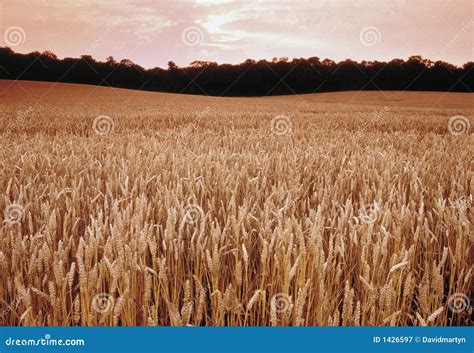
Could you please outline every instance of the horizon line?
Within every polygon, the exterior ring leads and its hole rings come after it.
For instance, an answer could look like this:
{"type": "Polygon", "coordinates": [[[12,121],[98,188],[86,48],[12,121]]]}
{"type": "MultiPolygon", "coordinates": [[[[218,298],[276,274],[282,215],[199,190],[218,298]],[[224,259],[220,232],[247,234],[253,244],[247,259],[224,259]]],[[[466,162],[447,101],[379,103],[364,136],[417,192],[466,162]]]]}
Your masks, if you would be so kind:
{"type": "MultiPolygon", "coordinates": [[[[337,61],[330,58],[325,58],[323,59],[316,55],[309,57],[289,57],[291,56],[273,57],[272,59],[262,58],[256,59],[252,58],[248,58],[239,63],[235,63],[221,62],[197,59],[193,60],[186,66],[178,66],[172,59],[168,60],[168,63],[174,63],[179,68],[190,68],[193,63],[197,62],[217,64],[218,66],[225,65],[237,66],[245,63],[250,60],[257,63],[263,61],[270,62],[286,62],[282,59],[287,59],[286,63],[290,63],[295,60],[306,60],[313,58],[318,58],[321,63],[325,61],[331,61],[337,64],[351,61],[360,64],[365,62],[370,63],[389,63],[396,60],[401,60],[405,62],[414,57],[419,57],[424,60],[434,63],[445,63],[457,68],[462,68],[466,65],[474,62],[473,60],[467,61],[460,65],[441,60],[433,60],[420,54],[414,54],[407,57],[408,58],[396,57],[385,61],[366,59],[360,61],[349,58],[337,61]]],[[[0,46],[0,49],[10,49],[14,54],[23,55],[33,55],[40,52],[40,56],[48,52],[54,55],[56,60],[60,60],[71,59],[80,60],[84,57],[89,57],[99,63],[107,63],[107,56],[104,61],[94,57],[90,54],[82,54],[78,57],[69,56],[59,57],[54,51],[47,49],[42,51],[37,50],[27,53],[16,52],[10,46],[0,46]]],[[[156,69],[169,70],[169,68],[164,68],[159,66],[147,67],[141,65],[128,58],[125,58],[118,60],[112,55],[110,55],[114,60],[117,63],[127,60],[135,65],[147,70],[145,71],[156,69]]]]}

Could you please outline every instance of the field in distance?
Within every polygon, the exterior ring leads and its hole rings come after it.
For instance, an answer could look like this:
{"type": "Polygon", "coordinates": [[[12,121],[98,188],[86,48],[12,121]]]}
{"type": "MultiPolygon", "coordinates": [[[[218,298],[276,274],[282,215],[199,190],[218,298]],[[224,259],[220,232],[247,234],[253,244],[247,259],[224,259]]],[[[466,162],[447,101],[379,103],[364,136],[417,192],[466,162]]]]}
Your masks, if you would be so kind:
{"type": "Polygon", "coordinates": [[[472,235],[474,101],[472,94],[411,92],[349,92],[257,98],[225,98],[158,93],[70,84],[0,81],[0,212],[0,325],[361,325],[471,325],[472,235]]]}

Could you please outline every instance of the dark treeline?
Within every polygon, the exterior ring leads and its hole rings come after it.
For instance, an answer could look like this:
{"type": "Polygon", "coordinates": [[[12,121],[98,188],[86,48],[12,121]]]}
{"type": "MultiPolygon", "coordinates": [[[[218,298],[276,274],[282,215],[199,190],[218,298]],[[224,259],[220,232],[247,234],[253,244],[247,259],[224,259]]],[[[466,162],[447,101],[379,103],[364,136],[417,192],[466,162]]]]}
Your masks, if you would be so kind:
{"type": "Polygon", "coordinates": [[[48,51],[25,54],[14,53],[10,48],[0,48],[0,79],[15,79],[89,84],[165,92],[234,96],[253,96],[355,90],[399,90],[472,92],[474,82],[474,61],[459,67],[440,61],[434,62],[419,56],[412,56],[408,60],[394,59],[389,62],[365,61],[359,63],[348,59],[338,63],[328,59],[321,60],[317,57],[295,59],[275,58],[271,61],[261,60],[247,60],[243,63],[235,65],[201,61],[195,61],[187,67],[180,68],[174,62],[170,61],[167,69],[158,68],[146,69],[127,59],[116,62],[112,56],[104,62],[100,62],[87,55],[76,58],[58,59],[54,53],[48,51]]]}

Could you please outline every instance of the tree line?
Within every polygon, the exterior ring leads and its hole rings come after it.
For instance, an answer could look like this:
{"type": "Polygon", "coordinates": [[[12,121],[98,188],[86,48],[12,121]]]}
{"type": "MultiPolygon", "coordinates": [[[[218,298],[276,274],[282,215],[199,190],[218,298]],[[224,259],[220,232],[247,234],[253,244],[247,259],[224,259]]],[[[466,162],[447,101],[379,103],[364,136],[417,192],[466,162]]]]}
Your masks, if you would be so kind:
{"type": "Polygon", "coordinates": [[[349,59],[339,62],[328,59],[322,60],[318,57],[289,59],[285,58],[274,58],[270,61],[249,59],[239,64],[219,64],[207,61],[195,61],[186,67],[179,67],[171,60],[166,69],[160,68],[145,69],[128,59],[117,61],[111,56],[104,61],[98,61],[89,55],[83,55],[79,58],[70,58],[58,59],[56,55],[49,51],[24,54],[16,53],[8,47],[0,47],[0,79],[13,79],[87,84],[155,91],[192,94],[204,94],[218,96],[254,96],[356,90],[395,90],[472,92],[474,83],[474,62],[469,62],[460,67],[441,61],[435,62],[417,55],[406,60],[394,59],[388,62],[372,61],[357,62],[349,59]]]}

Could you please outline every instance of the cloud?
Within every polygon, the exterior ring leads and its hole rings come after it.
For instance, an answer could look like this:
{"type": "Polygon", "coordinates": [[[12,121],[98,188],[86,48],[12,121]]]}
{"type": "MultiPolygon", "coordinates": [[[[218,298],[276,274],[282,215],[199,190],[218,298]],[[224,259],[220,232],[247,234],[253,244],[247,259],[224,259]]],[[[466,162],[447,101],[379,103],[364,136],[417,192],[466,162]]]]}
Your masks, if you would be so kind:
{"type": "Polygon", "coordinates": [[[49,49],[61,56],[79,56],[100,38],[100,45],[94,46],[89,54],[97,58],[113,55],[119,58],[129,58],[144,66],[166,66],[167,61],[173,60],[180,66],[195,60],[203,59],[221,62],[239,62],[247,58],[257,59],[278,56],[298,57],[305,56],[329,57],[339,61],[346,58],[383,60],[417,54],[458,63],[472,60],[472,28],[452,48],[441,53],[441,49],[459,32],[462,23],[470,21],[470,0],[458,0],[454,7],[441,0],[379,0],[261,1],[257,2],[222,0],[169,1],[161,0],[72,0],[2,0],[3,10],[2,27],[19,26],[25,30],[27,41],[14,49],[24,52],[49,49]],[[360,44],[359,31],[368,26],[377,28],[381,33],[381,42],[369,48],[360,44]],[[183,31],[190,27],[197,27],[202,33],[202,41],[192,47],[183,42],[183,31]]]}

